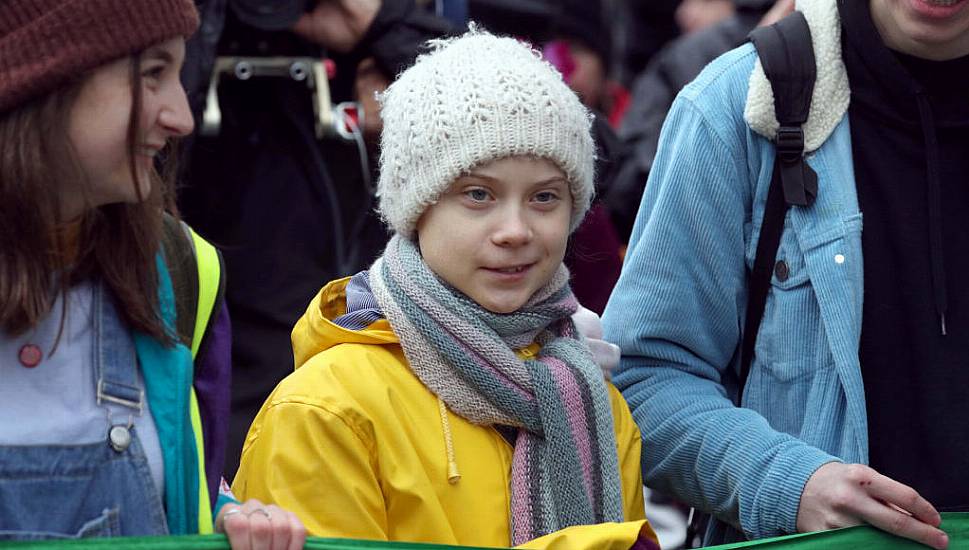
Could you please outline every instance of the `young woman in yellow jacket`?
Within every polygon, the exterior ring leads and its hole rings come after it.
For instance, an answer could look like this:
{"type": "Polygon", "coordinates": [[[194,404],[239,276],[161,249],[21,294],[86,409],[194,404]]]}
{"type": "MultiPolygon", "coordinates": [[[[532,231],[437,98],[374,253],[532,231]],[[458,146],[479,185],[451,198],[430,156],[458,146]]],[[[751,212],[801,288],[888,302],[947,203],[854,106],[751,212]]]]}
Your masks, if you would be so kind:
{"type": "Polygon", "coordinates": [[[325,286],[292,333],[298,369],[281,383],[264,405],[249,433],[233,489],[239,497],[264,499],[296,512],[312,535],[483,546],[523,545],[534,548],[659,548],[643,513],[639,433],[620,394],[605,381],[570,317],[577,308],[562,261],[570,234],[582,220],[592,198],[594,147],[590,133],[590,115],[554,69],[518,41],[475,31],[437,44],[387,90],[382,100],[383,133],[379,195],[381,214],[395,232],[381,258],[367,271],[325,286]]]}

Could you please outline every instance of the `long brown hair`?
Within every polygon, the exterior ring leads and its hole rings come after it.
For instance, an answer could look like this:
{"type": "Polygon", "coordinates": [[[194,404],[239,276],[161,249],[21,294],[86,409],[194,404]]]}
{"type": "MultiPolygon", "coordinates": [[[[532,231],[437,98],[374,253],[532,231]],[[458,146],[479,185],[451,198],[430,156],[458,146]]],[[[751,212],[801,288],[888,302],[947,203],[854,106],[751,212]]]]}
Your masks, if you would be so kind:
{"type": "Polygon", "coordinates": [[[161,236],[162,218],[166,209],[174,213],[172,170],[167,170],[165,179],[151,170],[151,190],[146,198],[141,194],[135,153],[141,134],[142,85],[140,55],[133,55],[130,64],[132,103],[127,132],[129,168],[139,201],[133,204],[119,203],[84,209],[75,245],[67,243],[59,234],[66,221],[61,218],[58,190],[68,185],[88,186],[68,137],[68,122],[71,108],[77,98],[84,78],[80,78],[49,94],[0,115],[0,330],[10,335],[19,335],[35,327],[50,313],[58,295],[65,295],[70,286],[84,279],[101,279],[111,291],[128,326],[169,344],[173,339],[161,318],[157,299],[158,279],[155,263],[161,236]]]}

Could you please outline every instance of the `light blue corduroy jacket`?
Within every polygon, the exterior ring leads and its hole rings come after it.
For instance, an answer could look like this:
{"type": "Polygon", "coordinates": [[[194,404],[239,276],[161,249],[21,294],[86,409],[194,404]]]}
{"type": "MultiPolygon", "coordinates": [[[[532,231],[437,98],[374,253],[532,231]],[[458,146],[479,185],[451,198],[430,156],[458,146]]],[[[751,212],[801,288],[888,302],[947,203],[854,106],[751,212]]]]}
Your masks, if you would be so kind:
{"type": "MultiPolygon", "coordinates": [[[[742,327],[748,295],[747,289],[774,161],[774,146],[745,123],[743,111],[757,54],[749,43],[717,59],[680,94],[669,113],[620,277],[603,317],[605,338],[621,346],[624,356],[614,380],[628,401],[644,438],[643,469],[647,484],[709,512],[753,539],[794,532],[801,491],[814,470],[831,460],[868,463],[865,397],[858,356],[862,308],[863,270],[861,239],[862,220],[856,196],[848,119],[842,113],[821,146],[806,157],[819,176],[819,195],[814,206],[789,211],[777,257],[790,267],[786,280],[773,279],[741,408],[734,406],[742,327]]],[[[741,535],[721,522],[707,531],[706,544],[735,540],[741,535]]]]}

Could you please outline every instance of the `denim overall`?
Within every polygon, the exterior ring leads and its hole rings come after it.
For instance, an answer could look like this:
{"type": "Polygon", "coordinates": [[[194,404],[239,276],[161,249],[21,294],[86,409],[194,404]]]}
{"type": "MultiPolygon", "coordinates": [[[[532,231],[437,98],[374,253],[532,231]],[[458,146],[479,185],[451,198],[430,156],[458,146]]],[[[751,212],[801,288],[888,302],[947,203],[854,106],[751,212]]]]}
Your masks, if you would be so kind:
{"type": "Polygon", "coordinates": [[[112,299],[102,285],[96,284],[93,295],[93,355],[97,402],[105,411],[105,440],[99,443],[76,445],[0,446],[0,539],[44,539],[168,534],[162,501],[153,481],[141,442],[131,420],[142,413],[147,404],[144,389],[139,378],[136,354],[131,336],[121,320],[112,299]]]}

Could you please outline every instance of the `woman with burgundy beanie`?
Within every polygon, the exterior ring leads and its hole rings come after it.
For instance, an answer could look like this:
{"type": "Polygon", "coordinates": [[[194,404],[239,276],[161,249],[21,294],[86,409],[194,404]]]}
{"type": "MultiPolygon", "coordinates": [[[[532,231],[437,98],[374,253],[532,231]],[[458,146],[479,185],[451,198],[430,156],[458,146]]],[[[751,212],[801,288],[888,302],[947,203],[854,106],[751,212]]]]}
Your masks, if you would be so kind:
{"type": "Polygon", "coordinates": [[[290,512],[252,500],[241,505],[219,491],[229,387],[228,318],[219,298],[219,254],[172,214],[173,189],[155,169],[170,172],[169,142],[192,131],[193,122],[179,78],[185,40],[199,25],[192,0],[4,0],[0,5],[0,379],[0,539],[24,539],[183,534],[225,532],[235,548],[301,548],[305,535],[301,523],[290,512]]]}

